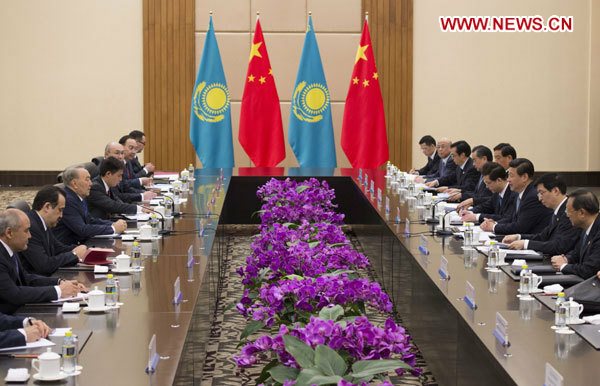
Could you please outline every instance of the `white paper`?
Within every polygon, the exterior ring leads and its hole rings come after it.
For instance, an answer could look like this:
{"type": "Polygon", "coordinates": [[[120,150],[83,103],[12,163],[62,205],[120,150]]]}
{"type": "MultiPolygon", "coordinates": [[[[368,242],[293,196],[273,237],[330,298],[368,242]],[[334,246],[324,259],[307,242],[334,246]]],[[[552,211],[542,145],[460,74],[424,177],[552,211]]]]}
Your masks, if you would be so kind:
{"type": "Polygon", "coordinates": [[[150,218],[150,214],[146,213],[138,213],[133,215],[131,214],[126,214],[125,217],[131,220],[144,221],[148,221],[150,218]]]}
{"type": "Polygon", "coordinates": [[[167,179],[172,180],[176,180],[179,178],[179,174],[177,173],[173,173],[171,174],[164,174],[156,175],[155,174],[154,179],[161,179],[163,180],[167,179]]]}
{"type": "Polygon", "coordinates": [[[64,337],[66,332],[71,331],[73,330],[70,328],[55,328],[49,336],[58,337],[64,337]]]}
{"type": "Polygon", "coordinates": [[[61,298],[56,300],[50,301],[53,303],[58,303],[68,301],[72,301],[83,300],[87,298],[88,296],[88,295],[83,293],[79,293],[75,296],[66,298],[61,298]]]}
{"type": "Polygon", "coordinates": [[[93,273],[108,273],[109,270],[107,266],[97,265],[96,266],[95,264],[93,273]]]}
{"type": "Polygon", "coordinates": [[[109,239],[119,237],[119,234],[113,233],[114,234],[100,235],[93,236],[93,238],[102,239],[109,239]]]}
{"type": "Polygon", "coordinates": [[[26,346],[22,346],[12,347],[0,349],[0,352],[16,350],[20,350],[27,349],[44,347],[53,346],[56,344],[44,338],[41,338],[41,339],[35,342],[27,343],[26,346]]]}

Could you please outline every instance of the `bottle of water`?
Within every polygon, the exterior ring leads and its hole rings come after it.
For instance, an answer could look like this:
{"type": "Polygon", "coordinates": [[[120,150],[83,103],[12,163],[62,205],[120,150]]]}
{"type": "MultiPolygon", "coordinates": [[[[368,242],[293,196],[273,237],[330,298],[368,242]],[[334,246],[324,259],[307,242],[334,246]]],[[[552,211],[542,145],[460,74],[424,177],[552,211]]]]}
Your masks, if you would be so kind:
{"type": "Polygon", "coordinates": [[[488,266],[492,269],[496,269],[498,265],[499,257],[499,249],[497,243],[494,241],[490,241],[490,247],[488,253],[488,266]]]}
{"type": "Polygon", "coordinates": [[[422,189],[419,189],[419,191],[417,194],[417,203],[416,201],[417,206],[422,206],[424,205],[424,201],[425,195],[422,189]]]}
{"type": "MultiPolygon", "coordinates": [[[[159,236],[159,221],[157,216],[156,213],[152,213],[150,217],[149,223],[152,228],[152,232],[151,234],[153,238],[155,238],[159,236]]],[[[165,215],[166,213],[166,208],[165,210],[165,215]]]]}
{"type": "Polygon", "coordinates": [[[410,182],[408,186],[408,194],[409,196],[414,197],[416,193],[415,188],[415,186],[413,182],[410,182]]]}
{"type": "Polygon", "coordinates": [[[64,373],[71,374],[76,372],[77,360],[77,351],[75,343],[75,339],[71,331],[66,331],[64,337],[62,349],[63,369],[64,373]]]}
{"type": "Polygon", "coordinates": [[[406,177],[403,171],[400,175],[399,180],[399,187],[404,189],[405,188],[407,187],[406,181],[406,177]]]}
{"type": "Polygon", "coordinates": [[[463,225],[465,227],[464,234],[464,245],[467,246],[471,246],[473,243],[473,233],[472,224],[468,222],[464,222],[463,225]]]}
{"type": "Polygon", "coordinates": [[[108,274],[107,277],[105,290],[106,298],[106,305],[111,307],[116,305],[118,296],[117,293],[117,288],[115,280],[112,274],[108,274]]]}
{"type": "Polygon", "coordinates": [[[521,270],[520,277],[519,291],[521,295],[528,295],[530,291],[530,283],[532,279],[531,276],[532,272],[528,269],[528,265],[523,265],[521,270]]]}
{"type": "Polygon", "coordinates": [[[134,241],[133,244],[131,251],[131,265],[132,269],[136,269],[139,270],[141,266],[141,248],[138,241],[134,241]]]}
{"type": "Polygon", "coordinates": [[[193,164],[191,163],[188,165],[189,179],[193,179],[194,177],[194,173],[195,169],[193,164]]]}
{"type": "Polygon", "coordinates": [[[405,220],[405,226],[404,231],[405,235],[410,235],[410,221],[408,217],[405,220]]]}
{"type": "Polygon", "coordinates": [[[164,202],[165,209],[165,213],[164,216],[167,217],[171,217],[173,214],[173,200],[169,197],[165,197],[164,202]]]}
{"type": "Polygon", "coordinates": [[[566,306],[562,313],[561,312],[561,306],[565,301],[565,294],[564,292],[560,292],[557,294],[557,298],[555,304],[555,326],[559,328],[565,327],[566,323],[566,306]]]}
{"type": "Polygon", "coordinates": [[[179,186],[174,186],[173,189],[173,195],[174,205],[178,205],[180,200],[181,192],[179,186]]]}

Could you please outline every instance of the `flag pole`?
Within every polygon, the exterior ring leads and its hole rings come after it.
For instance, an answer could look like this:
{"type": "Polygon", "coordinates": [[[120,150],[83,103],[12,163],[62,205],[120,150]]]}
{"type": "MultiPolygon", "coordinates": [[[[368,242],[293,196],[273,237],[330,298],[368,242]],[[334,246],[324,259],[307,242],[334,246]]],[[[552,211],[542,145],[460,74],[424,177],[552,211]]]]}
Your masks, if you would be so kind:
{"type": "Polygon", "coordinates": [[[368,22],[368,19],[369,13],[367,10],[365,13],[365,21],[368,22]]]}
{"type": "Polygon", "coordinates": [[[260,12],[258,10],[256,13],[256,19],[258,22],[260,12]]]}

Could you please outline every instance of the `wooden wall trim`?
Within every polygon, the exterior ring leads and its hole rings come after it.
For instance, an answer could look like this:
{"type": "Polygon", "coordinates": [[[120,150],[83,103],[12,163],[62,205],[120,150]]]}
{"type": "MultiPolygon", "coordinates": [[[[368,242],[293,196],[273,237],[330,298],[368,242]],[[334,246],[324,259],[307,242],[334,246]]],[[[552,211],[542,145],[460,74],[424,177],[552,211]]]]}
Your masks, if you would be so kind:
{"type": "Polygon", "coordinates": [[[378,71],[381,76],[382,92],[386,117],[390,161],[404,170],[410,169],[412,162],[412,118],[413,88],[413,0],[362,0],[362,12],[369,12],[369,25],[378,71]]]}
{"type": "Polygon", "coordinates": [[[143,35],[144,129],[147,139],[145,151],[145,160],[153,162],[160,170],[180,170],[191,162],[195,162],[195,153],[189,140],[189,125],[190,103],[195,77],[194,28],[195,22],[195,0],[143,0],[143,35]]]}

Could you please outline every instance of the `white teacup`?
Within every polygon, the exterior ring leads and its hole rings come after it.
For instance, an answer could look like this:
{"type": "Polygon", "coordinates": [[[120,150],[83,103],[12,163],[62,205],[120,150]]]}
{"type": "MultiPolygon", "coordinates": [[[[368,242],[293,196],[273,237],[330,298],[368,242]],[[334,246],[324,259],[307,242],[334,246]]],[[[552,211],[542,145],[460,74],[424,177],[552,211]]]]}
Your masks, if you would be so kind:
{"type": "Polygon", "coordinates": [[[529,292],[534,292],[542,282],[543,279],[542,276],[540,276],[536,274],[532,274],[531,277],[529,292]]]}
{"type": "Polygon", "coordinates": [[[116,266],[117,270],[125,270],[130,268],[130,264],[131,260],[130,256],[125,254],[123,252],[115,258],[116,266]]]}
{"type": "Polygon", "coordinates": [[[51,348],[47,348],[47,351],[41,354],[36,358],[32,360],[32,367],[37,370],[41,378],[53,378],[59,376],[60,374],[61,357],[56,353],[52,352],[51,348]]]}
{"type": "Polygon", "coordinates": [[[165,215],[165,207],[161,205],[159,205],[154,207],[154,210],[164,217],[165,215]]]}
{"type": "Polygon", "coordinates": [[[567,317],[567,323],[574,323],[578,321],[579,321],[581,313],[582,313],[584,308],[583,304],[577,303],[576,301],[570,300],[569,301],[569,311],[567,317]]]}
{"type": "Polygon", "coordinates": [[[140,227],[139,228],[139,234],[141,239],[151,239],[152,235],[152,228],[150,225],[146,224],[145,224],[140,227]]]}
{"type": "Polygon", "coordinates": [[[88,297],[86,301],[87,304],[90,309],[100,309],[104,307],[105,307],[105,294],[103,291],[99,290],[97,286],[95,286],[93,290],[88,293],[88,297]]]}

